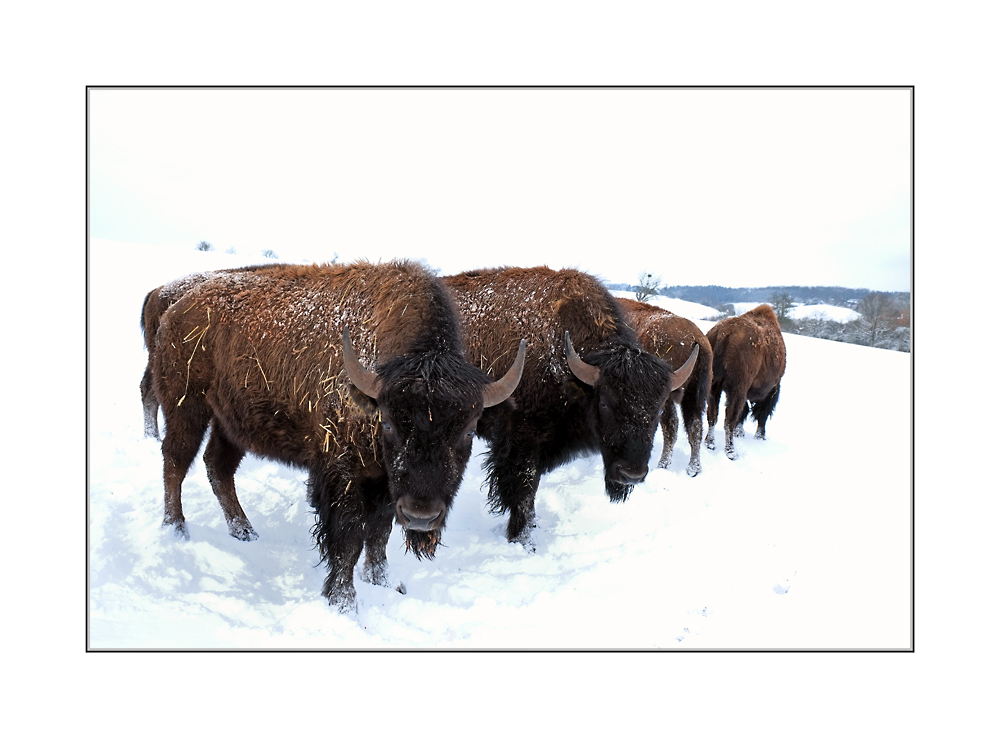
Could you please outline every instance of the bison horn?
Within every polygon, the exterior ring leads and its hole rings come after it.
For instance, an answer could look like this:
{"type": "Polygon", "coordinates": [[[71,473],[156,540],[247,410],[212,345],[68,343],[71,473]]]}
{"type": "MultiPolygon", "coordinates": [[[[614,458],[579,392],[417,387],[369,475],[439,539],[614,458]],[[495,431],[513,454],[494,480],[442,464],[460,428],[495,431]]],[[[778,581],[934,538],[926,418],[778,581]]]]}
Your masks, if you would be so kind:
{"type": "Polygon", "coordinates": [[[365,369],[360,363],[355,353],[346,325],[343,331],[343,346],[344,364],[349,378],[353,385],[370,398],[377,399],[381,384],[381,380],[375,372],[365,369]]]}
{"type": "Polygon", "coordinates": [[[699,353],[699,347],[696,343],[692,352],[682,367],[672,374],[672,379],[670,389],[671,393],[685,384],[693,371],[695,363],[699,353]]]}
{"type": "Polygon", "coordinates": [[[483,401],[485,409],[501,403],[510,397],[518,385],[521,378],[526,356],[526,339],[520,341],[517,355],[513,364],[506,374],[500,379],[484,387],[483,401]]]}
{"type": "Polygon", "coordinates": [[[579,380],[593,387],[600,377],[600,369],[596,366],[584,362],[577,354],[573,346],[568,330],[564,335],[568,363],[571,371],[579,380]]]}

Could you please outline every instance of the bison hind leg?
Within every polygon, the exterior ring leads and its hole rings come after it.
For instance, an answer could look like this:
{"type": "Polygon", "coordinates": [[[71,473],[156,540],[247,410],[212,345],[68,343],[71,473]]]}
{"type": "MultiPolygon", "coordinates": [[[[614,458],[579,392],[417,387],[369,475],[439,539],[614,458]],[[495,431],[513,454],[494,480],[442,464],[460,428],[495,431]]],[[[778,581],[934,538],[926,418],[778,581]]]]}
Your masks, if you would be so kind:
{"type": "Polygon", "coordinates": [[[258,535],[254,530],[240,504],[236,493],[234,475],[246,452],[230,442],[217,425],[213,425],[203,458],[210,483],[223,511],[229,534],[236,539],[244,541],[252,541],[257,539],[258,535]]]}
{"type": "Polygon", "coordinates": [[[160,439],[158,424],[158,418],[159,404],[154,393],[151,368],[148,365],[140,383],[140,390],[144,416],[144,437],[149,438],[160,439]]]}

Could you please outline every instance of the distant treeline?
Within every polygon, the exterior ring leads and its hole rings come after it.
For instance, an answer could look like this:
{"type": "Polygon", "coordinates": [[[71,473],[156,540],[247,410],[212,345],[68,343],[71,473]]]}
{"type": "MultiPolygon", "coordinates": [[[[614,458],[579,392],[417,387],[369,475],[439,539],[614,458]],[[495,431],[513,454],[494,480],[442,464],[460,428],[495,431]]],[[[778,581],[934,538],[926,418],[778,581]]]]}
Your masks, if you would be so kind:
{"type": "MultiPolygon", "coordinates": [[[[795,304],[823,304],[846,307],[850,307],[869,294],[872,290],[829,286],[774,286],[750,288],[734,288],[715,285],[700,285],[696,286],[679,285],[661,287],[656,294],[718,308],[727,304],[751,302],[759,303],[770,302],[775,294],[787,294],[795,304]]],[[[610,289],[629,291],[637,290],[637,286],[623,283],[608,285],[610,289]]],[[[887,295],[909,301],[909,292],[891,292],[887,295]]]]}

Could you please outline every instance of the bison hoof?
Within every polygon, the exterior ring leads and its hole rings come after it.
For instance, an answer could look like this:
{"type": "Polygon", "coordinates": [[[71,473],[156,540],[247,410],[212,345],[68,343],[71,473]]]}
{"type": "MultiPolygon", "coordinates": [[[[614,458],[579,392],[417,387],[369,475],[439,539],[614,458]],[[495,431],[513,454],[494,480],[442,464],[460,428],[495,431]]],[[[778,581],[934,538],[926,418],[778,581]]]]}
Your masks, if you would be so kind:
{"type": "Polygon", "coordinates": [[[356,594],[352,586],[351,591],[338,591],[329,593],[327,597],[329,604],[337,609],[337,611],[343,614],[352,615],[357,613],[356,594]]]}
{"type": "Polygon", "coordinates": [[[164,520],[163,525],[166,526],[172,526],[174,535],[177,539],[184,540],[190,540],[190,536],[185,521],[176,521],[164,520]]]}
{"type": "Polygon", "coordinates": [[[254,541],[258,539],[258,535],[251,526],[248,525],[244,526],[234,526],[230,528],[229,532],[232,537],[242,541],[254,541]]]}
{"type": "Polygon", "coordinates": [[[758,430],[755,434],[755,438],[761,440],[766,440],[765,436],[763,431],[758,430]]]}
{"type": "Polygon", "coordinates": [[[400,582],[396,588],[396,591],[404,595],[408,592],[404,583],[400,582]]]}
{"type": "Polygon", "coordinates": [[[536,545],[533,539],[532,532],[536,525],[533,524],[527,524],[520,532],[515,535],[508,535],[508,542],[520,544],[529,553],[535,553],[536,549],[536,545]]]}
{"type": "Polygon", "coordinates": [[[739,457],[735,449],[727,449],[726,454],[727,458],[731,460],[735,460],[739,457]]]}
{"type": "Polygon", "coordinates": [[[700,464],[689,464],[686,470],[688,476],[693,477],[697,476],[702,470],[700,464]]]}

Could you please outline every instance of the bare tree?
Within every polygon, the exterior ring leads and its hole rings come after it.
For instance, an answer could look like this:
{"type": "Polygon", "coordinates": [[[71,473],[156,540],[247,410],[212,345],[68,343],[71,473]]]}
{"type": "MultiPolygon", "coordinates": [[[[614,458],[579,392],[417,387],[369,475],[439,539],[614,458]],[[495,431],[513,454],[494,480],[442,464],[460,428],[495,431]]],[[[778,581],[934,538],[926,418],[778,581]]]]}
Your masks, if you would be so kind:
{"type": "Polygon", "coordinates": [[[857,321],[857,331],[863,345],[874,346],[878,345],[879,341],[894,330],[901,311],[895,300],[883,293],[871,292],[857,303],[856,311],[860,316],[857,321]]]}
{"type": "Polygon", "coordinates": [[[200,241],[196,247],[196,250],[203,251],[213,251],[214,247],[210,243],[206,241],[200,241]]]}
{"type": "Polygon", "coordinates": [[[794,322],[789,318],[789,314],[793,306],[792,298],[787,291],[779,293],[772,293],[770,303],[774,310],[779,322],[783,329],[790,330],[796,327],[794,322]]]}
{"type": "Polygon", "coordinates": [[[661,280],[659,276],[654,277],[651,273],[644,273],[640,275],[639,284],[635,291],[635,299],[639,302],[646,303],[651,296],[658,294],[661,284],[661,280]]]}

